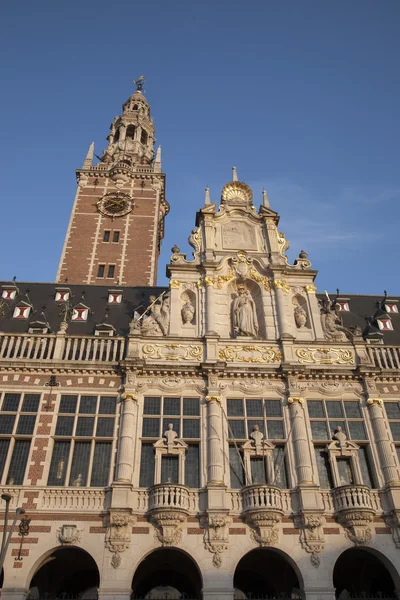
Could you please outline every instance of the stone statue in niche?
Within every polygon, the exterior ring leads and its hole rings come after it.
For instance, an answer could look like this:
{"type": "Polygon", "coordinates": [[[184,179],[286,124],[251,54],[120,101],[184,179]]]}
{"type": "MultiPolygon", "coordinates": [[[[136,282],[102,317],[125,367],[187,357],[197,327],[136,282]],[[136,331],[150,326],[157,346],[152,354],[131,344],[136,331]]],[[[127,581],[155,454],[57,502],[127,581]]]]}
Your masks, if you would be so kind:
{"type": "Polygon", "coordinates": [[[296,326],[300,329],[305,327],[307,320],[307,314],[304,308],[299,304],[294,308],[294,315],[296,326]]]}
{"type": "Polygon", "coordinates": [[[191,303],[189,299],[183,306],[181,310],[181,314],[183,323],[184,324],[192,323],[195,313],[195,309],[192,303],[191,303]]]}
{"type": "Polygon", "coordinates": [[[237,287],[238,296],[233,301],[232,307],[233,329],[235,337],[243,336],[250,337],[256,337],[258,333],[258,323],[255,303],[248,289],[242,284],[237,287]]]}
{"type": "Polygon", "coordinates": [[[144,336],[165,336],[168,334],[168,330],[170,314],[170,299],[169,295],[156,297],[154,296],[149,296],[150,304],[144,313],[136,318],[134,318],[130,325],[130,333],[139,333],[144,336]]]}

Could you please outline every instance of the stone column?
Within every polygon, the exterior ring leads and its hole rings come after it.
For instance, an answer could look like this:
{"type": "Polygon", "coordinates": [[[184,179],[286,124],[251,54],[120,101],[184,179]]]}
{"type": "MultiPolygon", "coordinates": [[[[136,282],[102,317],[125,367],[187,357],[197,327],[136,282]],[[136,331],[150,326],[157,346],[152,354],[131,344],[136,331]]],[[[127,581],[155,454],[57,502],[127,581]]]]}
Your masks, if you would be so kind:
{"type": "Polygon", "coordinates": [[[207,480],[208,484],[216,484],[220,485],[224,483],[223,478],[223,442],[220,397],[218,396],[210,395],[206,396],[207,408],[207,480]]]}
{"type": "Polygon", "coordinates": [[[170,320],[169,331],[170,335],[175,336],[181,334],[182,323],[181,312],[180,293],[181,281],[174,279],[170,279],[170,320]]]}
{"type": "Polygon", "coordinates": [[[134,459],[134,440],[136,433],[136,425],[137,415],[136,411],[137,401],[136,395],[132,393],[124,393],[121,397],[123,404],[123,410],[121,422],[121,431],[119,441],[119,449],[117,467],[116,471],[117,473],[116,481],[123,483],[131,483],[132,479],[134,459]]]}
{"type": "Polygon", "coordinates": [[[399,484],[399,476],[394,455],[394,451],[390,439],[383,411],[383,400],[380,398],[375,398],[371,397],[367,400],[367,404],[372,425],[376,444],[378,451],[381,468],[384,478],[385,484],[399,484]]]}
{"type": "Polygon", "coordinates": [[[275,280],[273,283],[275,288],[276,308],[280,338],[288,336],[292,337],[292,335],[286,312],[285,296],[283,295],[290,290],[290,286],[283,281],[279,280],[275,280]]]}
{"type": "Polygon", "coordinates": [[[215,321],[214,312],[215,308],[214,303],[214,285],[215,281],[213,277],[206,277],[204,281],[206,286],[206,333],[215,331],[215,321]]]}
{"type": "Polygon", "coordinates": [[[304,415],[304,410],[303,406],[304,400],[302,397],[289,397],[288,401],[290,408],[290,415],[292,431],[292,441],[294,449],[297,478],[297,485],[313,485],[313,478],[312,465],[307,434],[307,430],[304,415]]]}

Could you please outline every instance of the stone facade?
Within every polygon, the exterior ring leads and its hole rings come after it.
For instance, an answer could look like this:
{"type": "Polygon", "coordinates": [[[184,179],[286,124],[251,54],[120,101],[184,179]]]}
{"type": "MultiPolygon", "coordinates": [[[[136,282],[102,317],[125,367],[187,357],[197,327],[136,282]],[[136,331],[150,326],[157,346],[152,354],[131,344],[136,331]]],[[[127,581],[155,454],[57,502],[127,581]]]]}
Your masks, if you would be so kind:
{"type": "MultiPolygon", "coordinates": [[[[77,333],[69,311],[63,310],[57,333],[11,329],[0,335],[0,378],[2,394],[2,416],[20,419],[14,429],[3,424],[1,437],[12,444],[5,454],[1,492],[11,494],[11,508],[23,506],[30,521],[28,535],[13,535],[5,563],[2,596],[12,599],[56,597],[63,593],[73,597],[128,600],[133,589],[133,598],[219,598],[282,597],[332,600],[336,596],[394,596],[400,589],[400,478],[396,431],[400,420],[400,346],[371,345],[358,329],[343,326],[335,301],[316,295],[315,275],[305,251],[291,266],[285,254],[288,244],[264,192],[260,209],[254,207],[252,190],[238,178],[234,168],[232,181],[223,187],[220,206],[211,202],[208,190],[189,239],[194,251],[190,260],[175,245],[167,271],[171,282],[167,290],[153,290],[144,307],[121,303],[130,320],[129,328],[118,329],[119,317],[111,309],[102,325],[107,337],[77,333]],[[35,424],[30,434],[17,433],[34,395],[40,395],[35,424]],[[25,470],[18,467],[13,450],[23,440],[30,440],[25,470]],[[367,565],[366,574],[355,577],[360,563],[367,565]]],[[[108,182],[113,156],[124,151],[115,140],[116,121],[110,137],[110,162],[96,167],[86,164],[88,183],[79,188],[78,201],[93,205],[95,169],[104,169],[104,184],[108,182]]],[[[93,261],[93,249],[83,247],[84,261],[75,256],[76,272],[65,252],[60,277],[91,284],[86,262],[93,261]]],[[[133,189],[142,180],[137,173],[118,189],[133,189]]],[[[71,220],[79,228],[76,204],[71,220]]],[[[89,215],[101,228],[103,217],[89,215]]],[[[3,303],[17,302],[18,294],[3,303]]]]}

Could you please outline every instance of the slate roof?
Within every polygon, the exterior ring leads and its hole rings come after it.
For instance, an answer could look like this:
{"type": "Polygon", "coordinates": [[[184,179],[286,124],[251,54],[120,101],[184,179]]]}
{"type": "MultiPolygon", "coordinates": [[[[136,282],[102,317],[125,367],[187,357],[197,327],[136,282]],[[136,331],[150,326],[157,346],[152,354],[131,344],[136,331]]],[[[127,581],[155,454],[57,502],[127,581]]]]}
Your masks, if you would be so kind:
{"type": "MultiPolygon", "coordinates": [[[[80,302],[90,309],[87,321],[79,322],[70,321],[68,328],[68,335],[92,335],[96,325],[106,322],[114,327],[118,336],[128,335],[130,322],[134,311],[141,307],[148,307],[150,295],[158,296],[169,288],[163,287],[137,287],[82,285],[67,285],[52,283],[16,282],[19,292],[14,300],[1,299],[7,306],[6,314],[0,318],[0,331],[6,333],[26,333],[33,322],[46,320],[49,324],[52,332],[58,332],[61,320],[60,313],[62,303],[55,300],[56,289],[69,289],[72,294],[72,304],[76,307],[80,302]],[[32,304],[33,308],[27,320],[13,318],[14,307],[20,303],[32,304]],[[108,304],[108,298],[109,290],[122,290],[123,299],[121,304],[108,304]],[[45,320],[42,313],[42,305],[45,305],[44,313],[45,320]]],[[[340,313],[344,326],[348,328],[358,326],[364,331],[367,325],[365,317],[373,317],[378,309],[377,303],[383,300],[383,296],[347,294],[341,293],[340,299],[346,298],[349,305],[350,311],[340,313]]],[[[393,331],[384,331],[383,341],[387,345],[400,345],[400,313],[389,313],[393,326],[393,331]]],[[[0,282],[0,294],[3,288],[12,288],[14,284],[9,282],[0,282]]],[[[400,296],[387,297],[387,301],[398,300],[398,308],[400,312],[400,296]]],[[[324,299],[326,294],[317,294],[318,299],[324,299]]],[[[334,300],[337,294],[330,294],[330,298],[334,300]]]]}

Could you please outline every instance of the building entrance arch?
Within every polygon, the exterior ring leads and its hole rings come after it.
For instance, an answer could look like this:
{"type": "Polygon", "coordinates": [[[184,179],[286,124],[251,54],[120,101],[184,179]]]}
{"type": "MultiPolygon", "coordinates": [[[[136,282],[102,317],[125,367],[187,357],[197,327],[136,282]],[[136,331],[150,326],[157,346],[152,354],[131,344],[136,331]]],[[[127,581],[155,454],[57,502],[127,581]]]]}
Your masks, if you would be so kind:
{"type": "Polygon", "coordinates": [[[99,571],[95,561],[89,553],[77,547],[62,547],[56,549],[43,560],[32,577],[30,584],[30,599],[35,600],[41,600],[45,598],[49,600],[65,599],[70,600],[96,600],[100,581],[99,571]]]}
{"type": "Polygon", "coordinates": [[[351,548],[346,550],[340,555],[335,564],[333,574],[333,584],[335,589],[336,597],[341,600],[348,598],[396,598],[395,589],[399,586],[400,580],[399,575],[395,568],[386,557],[375,550],[367,548],[351,548]]]}
{"type": "Polygon", "coordinates": [[[196,600],[201,598],[202,578],[198,567],[193,558],[183,551],[173,548],[161,548],[152,552],[139,564],[134,575],[132,583],[132,599],[159,600],[163,599],[174,600],[196,600]]]}
{"type": "Polygon", "coordinates": [[[278,550],[267,548],[259,548],[251,551],[241,558],[235,570],[234,577],[234,596],[235,600],[243,600],[247,598],[261,599],[276,598],[288,598],[295,599],[303,597],[302,591],[303,587],[301,576],[292,560],[285,554],[278,550]]]}

